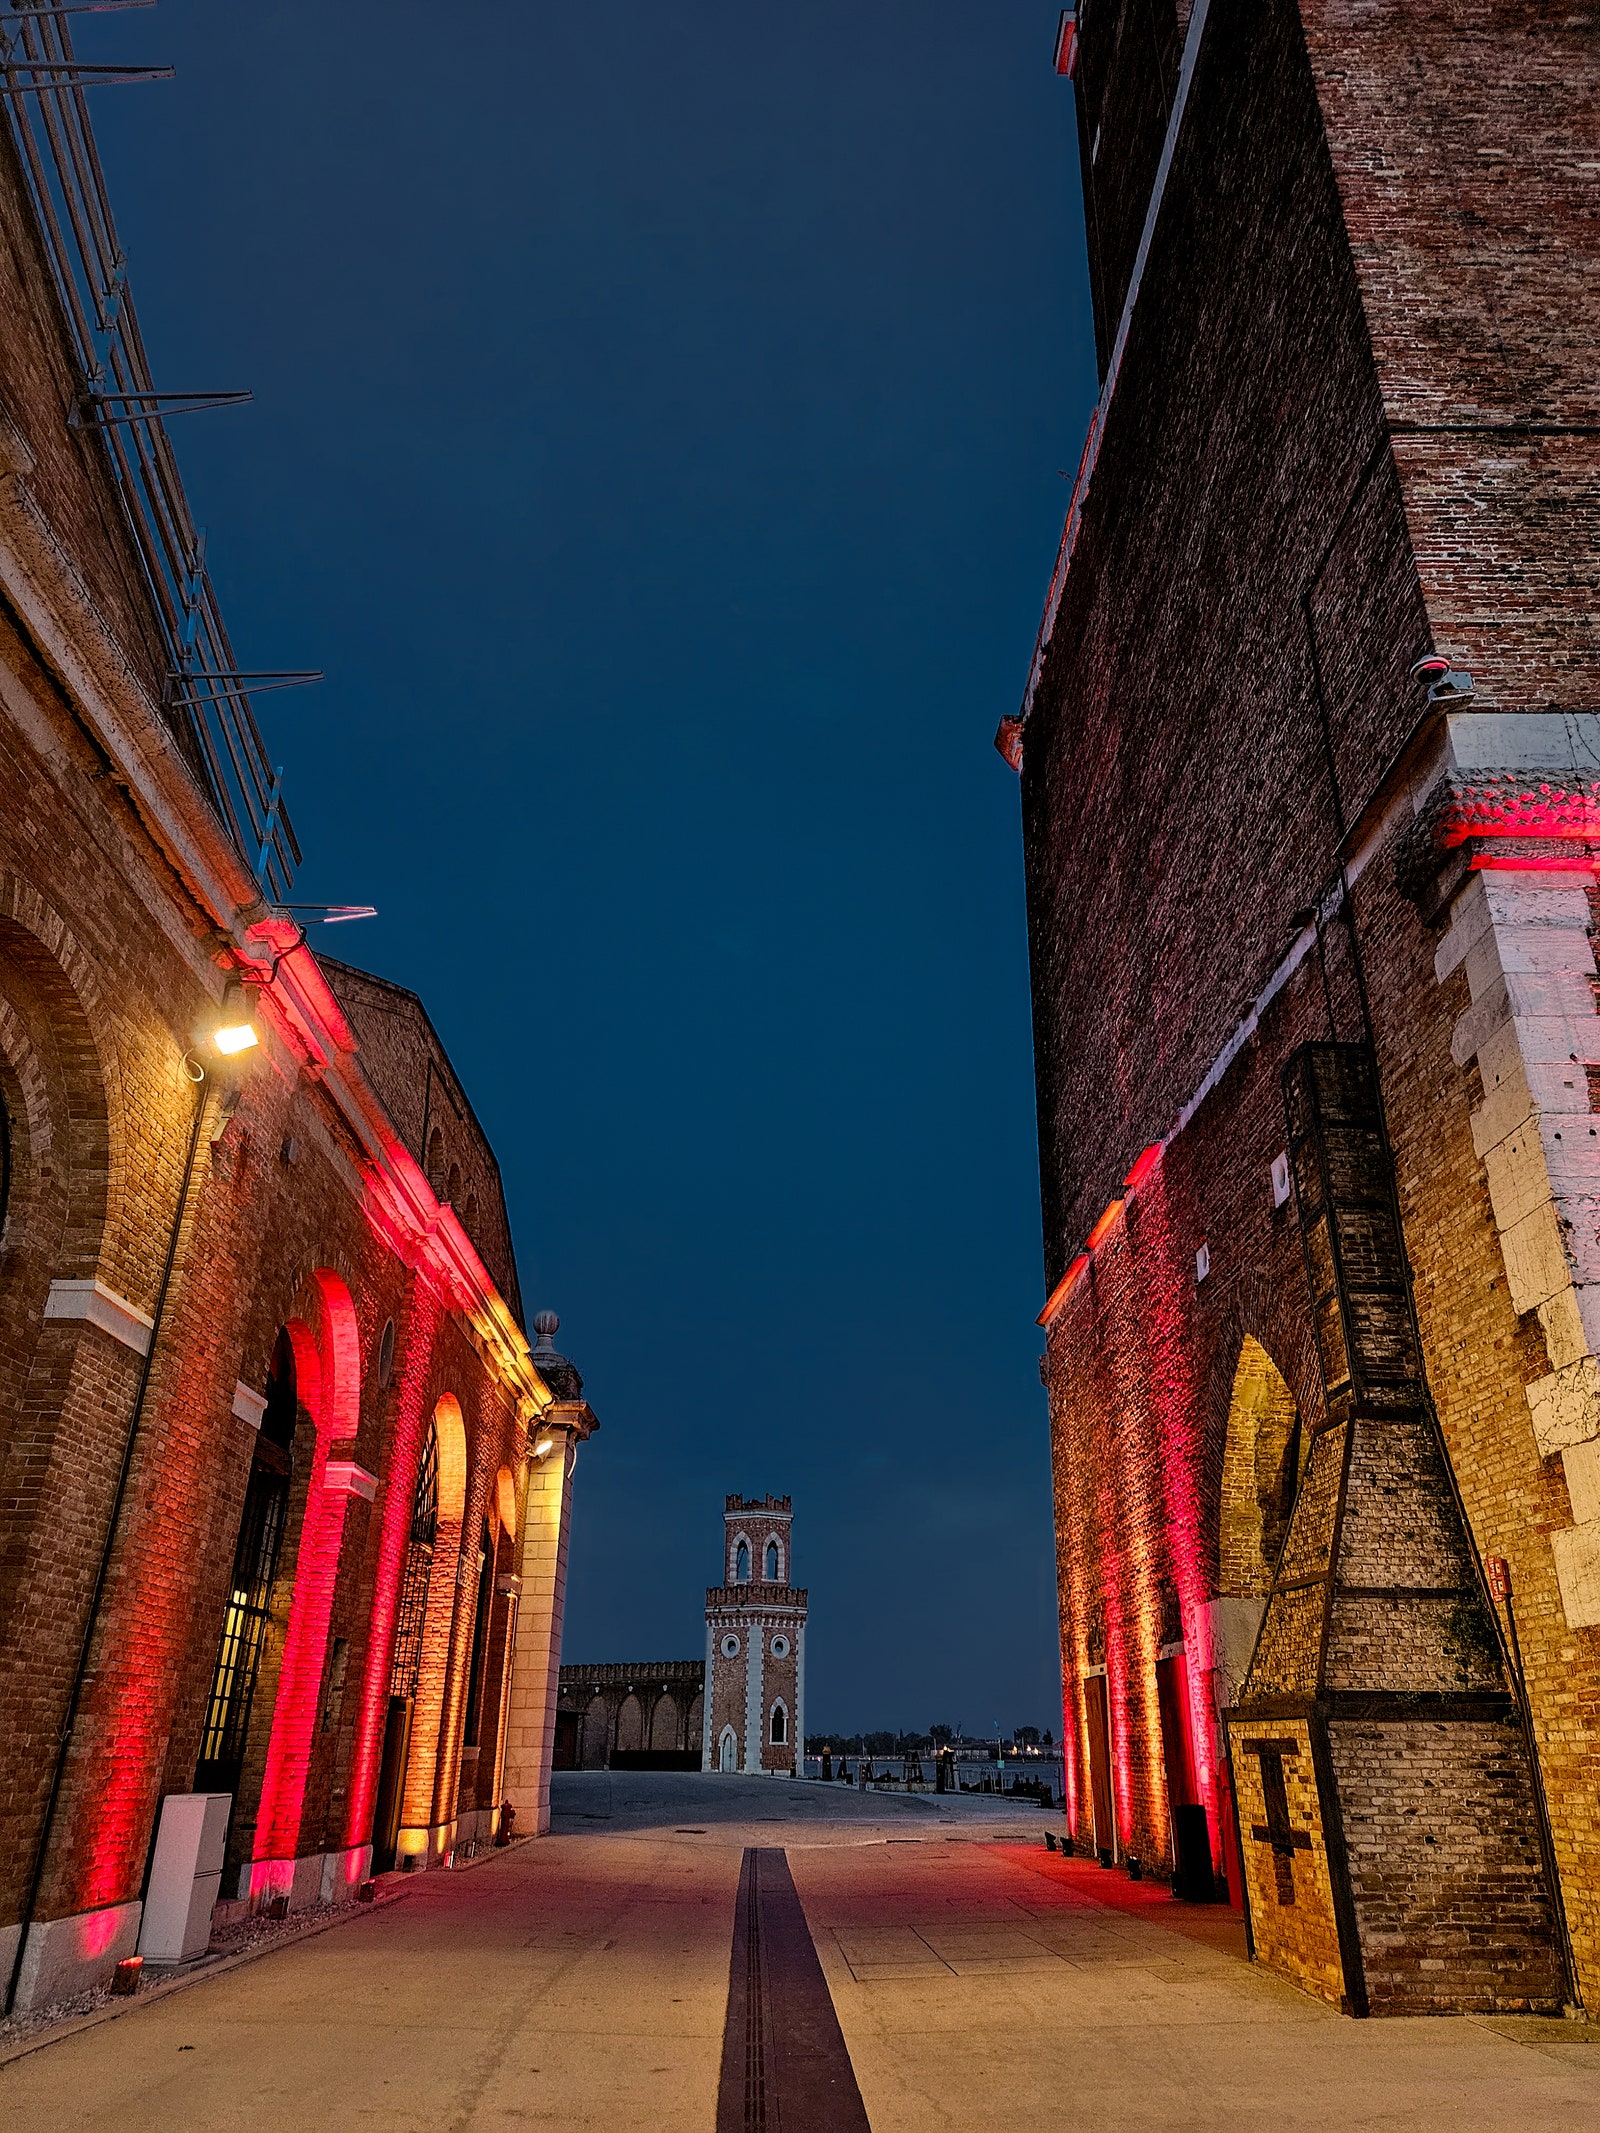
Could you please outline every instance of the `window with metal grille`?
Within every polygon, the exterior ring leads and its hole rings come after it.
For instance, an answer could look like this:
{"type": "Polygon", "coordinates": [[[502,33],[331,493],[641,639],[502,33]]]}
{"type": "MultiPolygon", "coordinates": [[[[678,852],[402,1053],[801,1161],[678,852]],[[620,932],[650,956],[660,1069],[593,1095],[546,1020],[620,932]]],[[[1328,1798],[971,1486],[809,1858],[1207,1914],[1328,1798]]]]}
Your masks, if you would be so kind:
{"type": "Polygon", "coordinates": [[[415,1695],[419,1676],[425,1615],[438,1522],[438,1443],[436,1427],[430,1423],[420,1460],[414,1495],[409,1541],[391,1664],[390,1696],[409,1699],[415,1695]]]}
{"type": "Polygon", "coordinates": [[[278,1555],[288,1490],[287,1477],[257,1466],[252,1472],[235,1558],[233,1577],[201,1749],[201,1768],[219,1775],[230,1769],[235,1773],[243,1757],[256,1676],[266,1624],[270,1618],[270,1592],[278,1555]]]}
{"type": "Polygon", "coordinates": [[[247,1744],[257,1672],[271,1612],[271,1600],[288,1502],[292,1437],[297,1406],[293,1347],[286,1332],[279,1332],[268,1374],[266,1412],[257,1442],[236,1547],[233,1570],[195,1780],[196,1790],[236,1791],[247,1744]]]}

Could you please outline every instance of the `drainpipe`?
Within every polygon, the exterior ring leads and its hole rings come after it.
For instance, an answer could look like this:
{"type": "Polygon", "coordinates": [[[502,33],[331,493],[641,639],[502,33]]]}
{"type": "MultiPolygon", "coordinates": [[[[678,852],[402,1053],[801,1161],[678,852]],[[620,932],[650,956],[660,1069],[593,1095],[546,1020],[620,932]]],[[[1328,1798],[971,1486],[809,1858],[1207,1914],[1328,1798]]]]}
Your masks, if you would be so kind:
{"type": "Polygon", "coordinates": [[[194,1109],[180,1188],[153,1309],[151,1330],[140,1370],[119,1471],[74,1677],[61,1726],[57,1754],[4,2000],[4,2014],[11,2014],[39,1897],[91,1657],[149,1387],[185,1213],[207,1101],[206,1069],[187,1053],[182,1066],[195,1087],[194,1109]]]}

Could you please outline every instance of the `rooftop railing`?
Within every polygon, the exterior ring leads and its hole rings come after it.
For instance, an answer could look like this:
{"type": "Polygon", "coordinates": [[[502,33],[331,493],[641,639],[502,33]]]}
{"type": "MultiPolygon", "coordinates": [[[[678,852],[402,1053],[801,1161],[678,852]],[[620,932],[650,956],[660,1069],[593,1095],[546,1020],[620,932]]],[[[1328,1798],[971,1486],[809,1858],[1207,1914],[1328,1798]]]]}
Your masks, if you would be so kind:
{"type": "Polygon", "coordinates": [[[162,414],[247,398],[248,394],[162,393],[151,378],[89,117],[88,88],[161,78],[171,69],[85,64],[74,53],[67,16],[149,4],[149,0],[10,1],[0,5],[0,95],[68,330],[81,389],[70,419],[94,437],[118,496],[160,633],[164,658],[162,709],[220,820],[269,901],[285,901],[301,854],[252,709],[251,693],[318,678],[308,673],[257,673],[241,669],[224,625],[205,559],[205,536],[193,520],[162,414]]]}

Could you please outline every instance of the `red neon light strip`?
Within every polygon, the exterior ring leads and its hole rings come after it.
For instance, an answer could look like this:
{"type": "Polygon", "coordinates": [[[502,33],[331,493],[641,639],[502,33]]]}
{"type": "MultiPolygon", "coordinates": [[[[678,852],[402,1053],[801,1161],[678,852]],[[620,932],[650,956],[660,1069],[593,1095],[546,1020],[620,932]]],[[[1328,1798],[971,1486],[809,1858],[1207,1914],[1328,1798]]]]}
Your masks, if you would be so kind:
{"type": "Polygon", "coordinates": [[[1095,1251],[1123,1213],[1125,1202],[1121,1198],[1111,1202],[1096,1223],[1086,1242],[1086,1249],[1090,1254],[1095,1251]]]}
{"type": "Polygon", "coordinates": [[[1051,1322],[1074,1284],[1090,1263],[1087,1253],[1080,1253],[1072,1262],[1047,1301],[1036,1322],[1039,1326],[1048,1326],[1051,1322]]]}
{"type": "Polygon", "coordinates": [[[1125,1180],[1125,1192],[1132,1193],[1149,1174],[1159,1161],[1163,1152],[1163,1144],[1157,1143],[1148,1146],[1140,1153],[1125,1180]]]}

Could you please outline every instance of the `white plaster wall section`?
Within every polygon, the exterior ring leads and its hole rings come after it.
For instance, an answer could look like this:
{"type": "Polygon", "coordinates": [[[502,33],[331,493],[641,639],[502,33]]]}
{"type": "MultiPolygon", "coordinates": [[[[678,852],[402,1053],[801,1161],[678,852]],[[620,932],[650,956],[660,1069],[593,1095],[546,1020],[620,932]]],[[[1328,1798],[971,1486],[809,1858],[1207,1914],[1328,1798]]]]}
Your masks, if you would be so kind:
{"type": "Polygon", "coordinates": [[[744,1767],[747,1774],[759,1774],[762,1768],[763,1714],[763,1628],[758,1622],[747,1622],[745,1631],[746,1673],[744,1748],[744,1767]]]}

